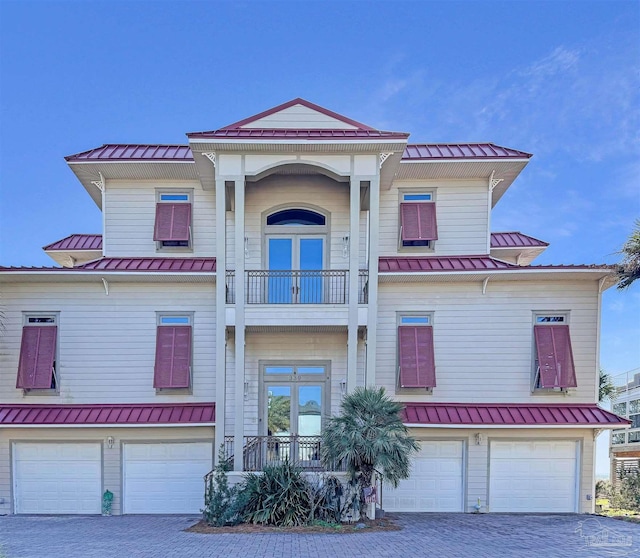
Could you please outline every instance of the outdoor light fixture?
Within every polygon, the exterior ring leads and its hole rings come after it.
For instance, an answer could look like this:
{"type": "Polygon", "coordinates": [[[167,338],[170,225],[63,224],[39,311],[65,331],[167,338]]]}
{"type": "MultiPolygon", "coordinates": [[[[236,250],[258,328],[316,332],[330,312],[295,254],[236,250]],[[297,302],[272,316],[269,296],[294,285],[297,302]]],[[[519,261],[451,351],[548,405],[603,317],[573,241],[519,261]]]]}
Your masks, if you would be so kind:
{"type": "Polygon", "coordinates": [[[343,244],[343,257],[346,258],[348,257],[349,247],[349,236],[347,235],[342,238],[343,244]]]}
{"type": "Polygon", "coordinates": [[[245,237],[244,240],[244,247],[245,257],[248,257],[249,253],[249,241],[248,237],[245,237]]]}
{"type": "Polygon", "coordinates": [[[483,441],[483,435],[480,433],[476,433],[475,436],[475,444],[478,445],[482,445],[483,441]]]}
{"type": "Polygon", "coordinates": [[[244,398],[247,399],[249,395],[249,383],[250,382],[246,381],[244,383],[244,398]]]}
{"type": "Polygon", "coordinates": [[[347,383],[346,379],[342,379],[340,382],[340,386],[341,392],[343,395],[346,393],[346,389],[347,383]]]}
{"type": "Polygon", "coordinates": [[[108,436],[106,440],[107,446],[110,449],[112,449],[114,445],[114,437],[112,436],[108,436]]]}

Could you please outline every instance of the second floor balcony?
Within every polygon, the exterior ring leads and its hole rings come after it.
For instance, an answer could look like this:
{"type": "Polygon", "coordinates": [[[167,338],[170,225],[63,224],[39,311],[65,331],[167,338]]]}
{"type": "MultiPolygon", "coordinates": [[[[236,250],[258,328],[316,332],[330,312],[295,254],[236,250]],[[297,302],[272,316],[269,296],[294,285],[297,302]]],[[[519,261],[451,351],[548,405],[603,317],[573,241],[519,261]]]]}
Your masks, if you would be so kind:
{"type": "MultiPolygon", "coordinates": [[[[310,304],[343,305],[349,303],[349,272],[345,270],[247,270],[245,274],[245,304],[271,305],[310,304]]],[[[360,270],[358,277],[358,290],[355,294],[358,298],[358,304],[368,304],[368,270],[360,270]]],[[[229,269],[226,273],[226,304],[236,304],[236,272],[229,269]]]]}

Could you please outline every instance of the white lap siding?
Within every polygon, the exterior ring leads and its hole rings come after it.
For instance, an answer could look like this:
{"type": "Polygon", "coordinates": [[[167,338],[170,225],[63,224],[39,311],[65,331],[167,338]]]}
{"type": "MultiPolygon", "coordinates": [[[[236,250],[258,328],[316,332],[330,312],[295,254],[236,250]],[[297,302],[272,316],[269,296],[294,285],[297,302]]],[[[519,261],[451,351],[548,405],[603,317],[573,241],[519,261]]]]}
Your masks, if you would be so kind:
{"type": "Polygon", "coordinates": [[[427,396],[423,390],[405,390],[397,395],[399,399],[407,401],[449,402],[560,403],[594,403],[597,377],[597,343],[598,299],[597,282],[503,281],[491,279],[483,296],[481,282],[443,282],[381,283],[379,291],[377,369],[377,382],[392,393],[396,393],[397,347],[397,312],[432,312],[437,387],[427,396]],[[570,400],[560,393],[531,395],[533,336],[533,313],[537,310],[568,312],[573,352],[577,377],[577,388],[570,390],[570,400]]]}
{"type": "Polygon", "coordinates": [[[3,284],[3,298],[5,306],[5,330],[2,337],[3,373],[0,377],[0,396],[4,403],[62,404],[67,403],[119,403],[213,401],[215,392],[215,332],[214,283],[126,283],[110,280],[108,297],[98,274],[93,281],[78,283],[21,283],[3,284]],[[58,359],[59,395],[27,395],[15,387],[21,340],[23,311],[36,312],[59,312],[58,337],[58,359]],[[156,314],[160,312],[193,312],[193,393],[156,394],[153,384],[156,336],[156,314]]]}

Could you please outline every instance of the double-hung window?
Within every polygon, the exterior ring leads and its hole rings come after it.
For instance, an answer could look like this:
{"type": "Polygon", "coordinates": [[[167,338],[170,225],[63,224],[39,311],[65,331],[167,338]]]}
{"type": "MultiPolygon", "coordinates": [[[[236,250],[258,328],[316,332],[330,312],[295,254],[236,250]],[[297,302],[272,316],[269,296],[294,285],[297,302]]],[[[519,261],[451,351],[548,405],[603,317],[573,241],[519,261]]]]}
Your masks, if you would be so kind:
{"type": "Polygon", "coordinates": [[[568,314],[558,313],[534,313],[534,355],[533,390],[555,390],[564,391],[568,388],[577,387],[576,375],[571,343],[568,321],[568,314]]]}
{"type": "Polygon", "coordinates": [[[401,247],[418,247],[433,248],[433,242],[438,238],[437,230],[436,207],[433,193],[421,191],[409,191],[401,193],[400,214],[400,243],[401,247]]]}
{"type": "Polygon", "coordinates": [[[157,320],[156,350],[154,376],[154,387],[159,390],[166,389],[183,389],[191,387],[192,353],[192,314],[159,314],[157,320]]]}
{"type": "Polygon", "coordinates": [[[16,387],[26,391],[39,390],[57,390],[59,382],[56,368],[57,364],[57,333],[58,317],[57,313],[48,313],[44,314],[26,313],[23,318],[23,326],[20,352],[16,387]]]}
{"type": "Polygon", "coordinates": [[[433,318],[432,314],[402,315],[398,317],[398,363],[399,367],[398,384],[400,388],[425,388],[430,390],[436,386],[435,361],[433,335],[433,318]]]}
{"type": "Polygon", "coordinates": [[[191,221],[192,213],[191,192],[158,192],[157,197],[155,221],[153,238],[158,244],[158,248],[190,248],[192,238],[191,229],[191,221]]]}

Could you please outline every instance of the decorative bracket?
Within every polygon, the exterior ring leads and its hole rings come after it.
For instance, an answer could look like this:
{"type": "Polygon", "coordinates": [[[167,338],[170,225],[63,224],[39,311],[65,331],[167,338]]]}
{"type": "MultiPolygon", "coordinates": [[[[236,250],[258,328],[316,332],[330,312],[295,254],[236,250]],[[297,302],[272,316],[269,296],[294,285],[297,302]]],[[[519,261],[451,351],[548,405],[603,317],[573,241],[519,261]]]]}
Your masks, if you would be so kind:
{"type": "Polygon", "coordinates": [[[107,280],[103,277],[104,278],[101,278],[105,291],[105,295],[108,296],[109,294],[109,285],[107,280]]]}
{"type": "Polygon", "coordinates": [[[487,286],[490,278],[488,275],[483,281],[482,286],[482,294],[485,295],[486,293],[487,286]]]}
{"type": "Polygon", "coordinates": [[[105,180],[102,174],[98,172],[100,179],[96,181],[91,181],[92,184],[96,187],[102,192],[106,191],[105,190],[105,180]]]}
{"type": "Polygon", "coordinates": [[[214,167],[215,169],[216,165],[216,153],[214,152],[203,152],[202,155],[206,157],[210,160],[214,167]]]}
{"type": "Polygon", "coordinates": [[[379,168],[381,169],[384,163],[387,159],[389,157],[394,154],[392,153],[394,152],[385,152],[379,154],[379,168]]]}
{"type": "Polygon", "coordinates": [[[489,179],[489,189],[491,193],[500,182],[504,181],[504,179],[498,179],[494,178],[495,174],[495,170],[493,170],[489,179]]]}

